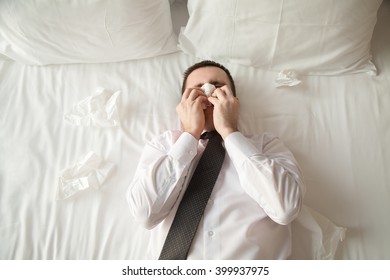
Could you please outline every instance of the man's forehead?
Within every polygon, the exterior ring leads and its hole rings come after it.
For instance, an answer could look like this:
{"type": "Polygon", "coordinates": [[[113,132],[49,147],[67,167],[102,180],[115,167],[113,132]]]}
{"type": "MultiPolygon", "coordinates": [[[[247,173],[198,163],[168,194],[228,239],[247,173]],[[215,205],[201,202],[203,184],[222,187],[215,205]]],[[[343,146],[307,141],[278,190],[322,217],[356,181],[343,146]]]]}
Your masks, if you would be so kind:
{"type": "Polygon", "coordinates": [[[210,83],[223,83],[225,84],[229,82],[229,79],[225,71],[217,67],[213,66],[205,66],[207,67],[203,67],[193,70],[190,74],[187,79],[187,83],[188,82],[192,84],[202,84],[207,82],[210,83]]]}

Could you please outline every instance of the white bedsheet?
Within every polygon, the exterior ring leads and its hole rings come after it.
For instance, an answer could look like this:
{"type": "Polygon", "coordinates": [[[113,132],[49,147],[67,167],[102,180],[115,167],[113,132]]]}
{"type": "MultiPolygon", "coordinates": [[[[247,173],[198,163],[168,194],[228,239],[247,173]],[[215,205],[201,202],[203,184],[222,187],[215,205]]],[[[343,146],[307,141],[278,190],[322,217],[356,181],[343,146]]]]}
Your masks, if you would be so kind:
{"type": "MultiPolygon", "coordinates": [[[[167,129],[180,128],[174,108],[180,99],[180,89],[183,70],[198,60],[178,52],[156,58],[118,63],[59,65],[41,67],[23,65],[9,61],[0,61],[0,259],[143,259],[149,233],[134,223],[129,214],[125,194],[132,177],[145,140],[167,129]],[[60,172],[73,164],[78,157],[91,150],[100,155],[104,160],[114,163],[115,168],[100,189],[88,189],[71,198],[59,201],[55,200],[60,172]],[[98,86],[114,91],[121,90],[118,100],[120,127],[107,128],[74,126],[64,120],[64,115],[79,101],[93,94],[98,86]]],[[[335,256],[340,259],[390,259],[390,223],[388,217],[390,210],[390,151],[388,147],[390,139],[390,39],[387,34],[390,21],[390,3],[384,0],[373,40],[373,55],[380,74],[375,77],[364,74],[331,77],[301,76],[302,84],[295,87],[275,88],[276,73],[232,64],[227,66],[235,78],[241,105],[239,128],[245,133],[269,131],[279,135],[293,151],[302,168],[307,185],[305,204],[348,231],[335,256]]],[[[308,255],[296,252],[294,258],[304,258],[308,255]]]]}

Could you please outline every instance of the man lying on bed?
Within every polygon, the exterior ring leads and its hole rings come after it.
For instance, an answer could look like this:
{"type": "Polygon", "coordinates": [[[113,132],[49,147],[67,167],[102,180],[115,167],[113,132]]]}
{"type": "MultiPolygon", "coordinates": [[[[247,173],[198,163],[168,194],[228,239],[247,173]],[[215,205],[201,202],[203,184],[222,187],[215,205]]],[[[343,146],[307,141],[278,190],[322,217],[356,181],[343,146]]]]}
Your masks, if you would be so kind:
{"type": "MultiPolygon", "coordinates": [[[[149,259],[173,259],[177,258],[198,259],[287,259],[291,251],[291,235],[290,224],[297,216],[301,208],[304,191],[303,179],[297,163],[292,154],[284,145],[280,139],[268,133],[247,137],[238,131],[237,126],[240,103],[236,97],[234,81],[229,72],[224,66],[212,61],[203,61],[190,67],[184,74],[182,98],[176,109],[182,125],[182,131],[167,131],[146,144],[133,181],[129,187],[127,197],[132,215],[146,228],[151,230],[150,244],[147,250],[149,259]],[[223,146],[226,151],[222,167],[206,206],[187,253],[172,254],[179,247],[183,247],[185,238],[173,234],[175,239],[164,244],[180,203],[200,158],[209,140],[200,138],[204,131],[217,131],[223,140],[223,146]],[[205,83],[208,89],[215,89],[208,98],[205,93],[205,83]],[[162,252],[162,247],[168,247],[169,253],[162,252]]],[[[187,225],[182,221],[183,233],[187,233],[187,225]]]]}

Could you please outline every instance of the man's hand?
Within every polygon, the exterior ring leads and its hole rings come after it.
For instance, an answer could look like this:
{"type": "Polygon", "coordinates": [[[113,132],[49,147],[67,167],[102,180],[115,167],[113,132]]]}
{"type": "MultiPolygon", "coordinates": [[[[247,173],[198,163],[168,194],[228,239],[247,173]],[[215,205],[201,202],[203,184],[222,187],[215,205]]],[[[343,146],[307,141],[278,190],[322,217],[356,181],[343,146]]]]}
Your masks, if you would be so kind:
{"type": "Polygon", "coordinates": [[[239,100],[234,96],[229,87],[225,85],[224,87],[218,88],[213,92],[212,96],[208,98],[209,102],[214,105],[213,119],[215,128],[224,140],[230,133],[237,131],[238,118],[239,108],[239,100]]]}
{"type": "Polygon", "coordinates": [[[198,89],[187,88],[184,92],[180,103],[177,105],[176,110],[178,114],[182,124],[184,131],[189,133],[193,135],[197,139],[199,139],[205,125],[205,117],[204,112],[202,108],[202,103],[207,102],[207,97],[205,97],[202,91],[198,89]]]}

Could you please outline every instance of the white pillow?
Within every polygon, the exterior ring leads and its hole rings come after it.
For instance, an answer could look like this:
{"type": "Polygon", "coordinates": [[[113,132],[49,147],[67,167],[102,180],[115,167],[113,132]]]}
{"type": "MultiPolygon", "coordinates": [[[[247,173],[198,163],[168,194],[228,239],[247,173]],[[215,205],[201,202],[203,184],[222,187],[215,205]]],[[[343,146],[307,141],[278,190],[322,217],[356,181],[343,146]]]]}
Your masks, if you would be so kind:
{"type": "Polygon", "coordinates": [[[376,73],[375,67],[370,60],[370,43],[377,16],[377,12],[382,0],[342,0],[338,1],[320,0],[211,0],[206,1],[188,0],[189,20],[186,27],[182,29],[179,39],[179,47],[186,53],[204,59],[211,59],[223,62],[229,62],[279,71],[289,69],[298,71],[303,74],[315,74],[336,75],[341,73],[364,72],[376,73]]]}
{"type": "Polygon", "coordinates": [[[36,64],[89,63],[110,62],[144,58],[170,53],[177,51],[177,38],[173,31],[170,10],[170,2],[166,0],[95,0],[61,1],[46,0],[34,1],[29,0],[23,1],[0,0],[0,53],[14,60],[29,64],[36,64]]]}

